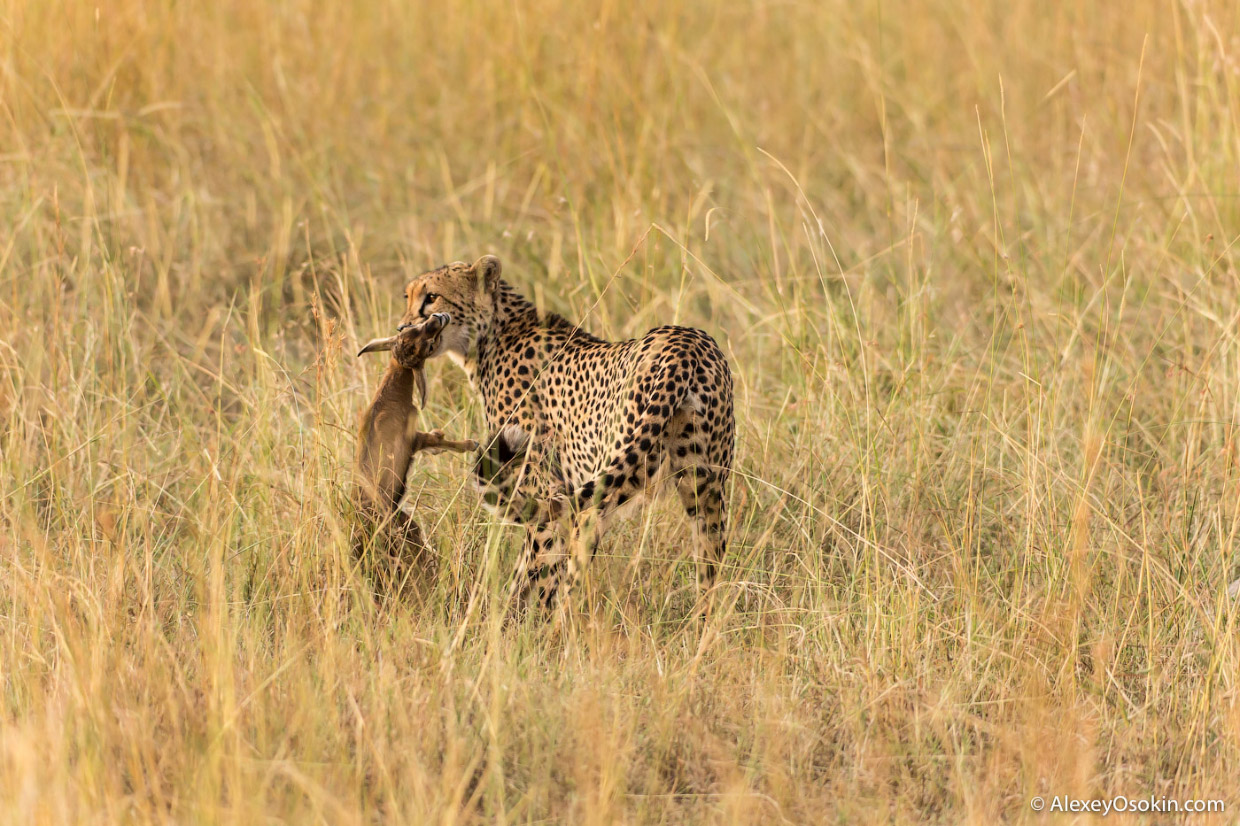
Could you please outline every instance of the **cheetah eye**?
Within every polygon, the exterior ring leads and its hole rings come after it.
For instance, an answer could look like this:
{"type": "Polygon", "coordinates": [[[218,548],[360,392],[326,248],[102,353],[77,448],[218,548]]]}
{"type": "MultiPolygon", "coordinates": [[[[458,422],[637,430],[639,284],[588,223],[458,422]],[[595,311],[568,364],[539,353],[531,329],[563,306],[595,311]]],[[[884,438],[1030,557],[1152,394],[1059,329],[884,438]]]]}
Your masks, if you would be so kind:
{"type": "Polygon", "coordinates": [[[426,315],[428,307],[439,298],[438,294],[431,293],[427,293],[422,303],[420,311],[422,315],[426,315]]]}

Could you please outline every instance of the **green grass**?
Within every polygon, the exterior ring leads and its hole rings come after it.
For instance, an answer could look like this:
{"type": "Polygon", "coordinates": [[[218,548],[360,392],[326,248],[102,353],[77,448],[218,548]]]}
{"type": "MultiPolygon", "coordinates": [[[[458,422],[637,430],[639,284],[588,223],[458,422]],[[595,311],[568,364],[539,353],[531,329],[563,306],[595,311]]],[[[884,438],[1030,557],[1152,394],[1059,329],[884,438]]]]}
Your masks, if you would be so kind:
{"type": "MultiPolygon", "coordinates": [[[[88,4],[10,0],[0,5],[0,795],[0,820],[17,823],[978,822],[1034,820],[1031,796],[1221,798],[1234,810],[1240,758],[1238,610],[1225,591],[1239,573],[1240,14],[1232,3],[891,3],[426,3],[395,0],[88,4]],[[496,253],[508,278],[538,302],[612,338],[675,322],[706,328],[730,356],[737,380],[738,454],[722,611],[697,625],[687,526],[669,498],[613,527],[581,593],[577,632],[557,636],[535,621],[504,629],[498,608],[520,534],[490,521],[467,484],[464,456],[417,457],[410,492],[442,561],[421,605],[376,605],[351,563],[345,509],[355,424],[382,367],[351,354],[396,319],[404,280],[429,266],[496,253]]],[[[424,427],[480,437],[482,413],[457,369],[433,363],[424,427]]]]}

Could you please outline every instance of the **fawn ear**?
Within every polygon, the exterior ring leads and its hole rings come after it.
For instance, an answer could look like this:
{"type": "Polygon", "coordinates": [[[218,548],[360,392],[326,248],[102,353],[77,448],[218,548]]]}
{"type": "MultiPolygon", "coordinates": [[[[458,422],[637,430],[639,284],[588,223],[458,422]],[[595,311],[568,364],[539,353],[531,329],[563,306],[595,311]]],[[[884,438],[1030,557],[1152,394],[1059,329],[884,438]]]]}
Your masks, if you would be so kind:
{"type": "Polygon", "coordinates": [[[358,353],[358,357],[370,352],[387,351],[392,350],[397,337],[393,336],[373,340],[367,343],[358,353]]]}
{"type": "Polygon", "coordinates": [[[419,394],[419,407],[424,408],[426,403],[427,391],[427,387],[423,371],[419,369],[412,371],[415,384],[419,394]]]}
{"type": "Polygon", "coordinates": [[[500,275],[502,268],[499,259],[492,255],[484,255],[474,263],[473,268],[479,289],[491,295],[498,286],[500,275]]]}

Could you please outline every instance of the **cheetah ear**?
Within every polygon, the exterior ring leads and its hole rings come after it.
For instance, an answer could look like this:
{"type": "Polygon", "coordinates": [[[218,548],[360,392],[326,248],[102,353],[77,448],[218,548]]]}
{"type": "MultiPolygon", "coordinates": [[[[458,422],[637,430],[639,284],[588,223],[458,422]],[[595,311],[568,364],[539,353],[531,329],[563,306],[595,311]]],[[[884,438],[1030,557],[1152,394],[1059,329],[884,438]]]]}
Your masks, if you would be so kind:
{"type": "Polygon", "coordinates": [[[482,289],[488,294],[493,293],[498,286],[502,268],[499,259],[492,255],[485,255],[478,259],[473,266],[478,285],[482,289]]]}

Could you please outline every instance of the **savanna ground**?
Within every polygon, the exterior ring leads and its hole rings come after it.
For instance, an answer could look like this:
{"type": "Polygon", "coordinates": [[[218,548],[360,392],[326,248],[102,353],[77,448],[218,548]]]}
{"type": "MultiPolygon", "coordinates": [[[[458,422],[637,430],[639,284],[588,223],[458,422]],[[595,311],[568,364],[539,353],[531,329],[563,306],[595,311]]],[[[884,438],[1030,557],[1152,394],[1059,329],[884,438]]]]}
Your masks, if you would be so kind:
{"type": "MultiPolygon", "coordinates": [[[[859,2],[420,2],[332,0],[78,3],[5,0],[0,18],[0,819],[12,823],[831,822],[1070,821],[1030,811],[1031,796],[1218,798],[1240,808],[1240,630],[1226,584],[1239,576],[1240,206],[1240,9],[1229,3],[859,2]],[[345,513],[354,425],[382,363],[352,358],[358,342],[391,329],[405,278],[432,265],[491,252],[538,303],[615,338],[674,321],[710,330],[735,366],[739,431],[729,560],[715,616],[695,625],[687,527],[674,502],[663,499],[610,532],[583,594],[577,631],[557,636],[535,621],[503,628],[497,605],[520,537],[480,511],[461,456],[418,457],[411,492],[441,559],[421,604],[377,606],[348,553],[345,513]]],[[[480,437],[481,415],[458,369],[434,362],[424,426],[480,437]]]]}

